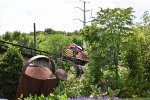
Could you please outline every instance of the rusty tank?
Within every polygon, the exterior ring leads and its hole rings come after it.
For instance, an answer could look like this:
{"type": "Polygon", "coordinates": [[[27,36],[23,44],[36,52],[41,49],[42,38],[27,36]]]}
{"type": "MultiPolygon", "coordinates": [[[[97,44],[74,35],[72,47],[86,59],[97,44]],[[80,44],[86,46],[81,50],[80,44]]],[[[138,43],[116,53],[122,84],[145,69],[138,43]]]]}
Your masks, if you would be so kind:
{"type": "Polygon", "coordinates": [[[56,65],[53,60],[50,59],[46,56],[42,55],[38,55],[31,58],[27,61],[22,70],[19,82],[18,88],[16,94],[16,100],[23,94],[23,98],[30,96],[28,95],[30,94],[34,96],[35,95],[40,96],[42,93],[45,96],[47,96],[54,91],[54,90],[59,82],[59,80],[66,80],[67,76],[66,72],[62,69],[58,69],[57,70],[56,65]],[[34,65],[33,62],[39,59],[46,59],[48,62],[49,66],[51,66],[51,69],[50,67],[40,66],[34,65]]]}

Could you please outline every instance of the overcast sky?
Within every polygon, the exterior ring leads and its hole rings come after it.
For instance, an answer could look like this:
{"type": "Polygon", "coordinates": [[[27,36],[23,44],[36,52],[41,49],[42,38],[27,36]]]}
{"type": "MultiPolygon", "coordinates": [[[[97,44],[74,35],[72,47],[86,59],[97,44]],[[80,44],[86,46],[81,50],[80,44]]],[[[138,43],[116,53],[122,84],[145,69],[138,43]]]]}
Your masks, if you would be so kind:
{"type": "MultiPolygon", "coordinates": [[[[62,31],[70,32],[76,30],[78,30],[83,27],[83,23],[77,20],[73,20],[73,19],[78,18],[82,20],[83,20],[83,12],[75,7],[79,7],[83,9],[83,4],[84,3],[79,0],[0,0],[0,34],[4,34],[7,30],[8,31],[12,32],[16,30],[23,32],[29,32],[33,31],[33,23],[36,23],[36,30],[38,30],[42,31],[46,28],[51,28],[55,30],[62,31]]],[[[122,8],[133,7],[136,12],[135,11],[135,16],[138,18],[142,16],[144,11],[149,11],[150,13],[150,0],[84,0],[90,3],[86,3],[86,10],[90,10],[93,9],[92,15],[95,16],[95,13],[100,9],[97,7],[108,8],[120,7],[122,8]]],[[[91,12],[87,12],[86,15],[86,20],[88,21],[92,20],[90,19],[91,15],[91,12]]]]}

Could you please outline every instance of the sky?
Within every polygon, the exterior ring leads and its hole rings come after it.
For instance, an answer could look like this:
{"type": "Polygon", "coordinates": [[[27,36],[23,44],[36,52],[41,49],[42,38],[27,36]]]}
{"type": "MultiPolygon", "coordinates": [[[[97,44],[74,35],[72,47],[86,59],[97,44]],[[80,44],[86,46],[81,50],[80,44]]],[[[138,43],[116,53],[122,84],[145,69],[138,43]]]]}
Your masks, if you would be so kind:
{"type": "MultiPolygon", "coordinates": [[[[83,9],[83,2],[80,0],[0,0],[0,34],[4,34],[7,31],[12,32],[17,30],[18,31],[29,33],[29,32],[33,32],[33,23],[36,23],[36,30],[40,31],[44,31],[46,27],[47,28],[52,28],[53,30],[71,32],[83,28],[83,24],[82,22],[78,20],[73,20],[78,18],[79,19],[83,20],[83,11],[77,8],[78,7],[82,9],[83,9]]],[[[150,0],[84,0],[87,2],[86,5],[86,10],[91,10],[93,11],[86,12],[86,20],[87,22],[91,20],[91,16],[92,17],[96,16],[96,12],[100,11],[99,10],[99,7],[106,8],[113,8],[118,7],[122,8],[133,7],[135,12],[134,14],[137,18],[138,20],[144,13],[144,11],[149,11],[150,13],[150,0]]],[[[87,23],[88,26],[91,23],[87,23]]]]}

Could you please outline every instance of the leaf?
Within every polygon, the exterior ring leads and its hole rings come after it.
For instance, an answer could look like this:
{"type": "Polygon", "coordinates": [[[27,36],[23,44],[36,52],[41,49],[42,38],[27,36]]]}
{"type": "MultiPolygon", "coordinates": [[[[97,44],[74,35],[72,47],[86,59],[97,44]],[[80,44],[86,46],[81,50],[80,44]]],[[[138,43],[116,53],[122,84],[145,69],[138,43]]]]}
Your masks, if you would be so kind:
{"type": "Polygon", "coordinates": [[[93,92],[94,91],[98,88],[96,86],[92,85],[90,85],[90,86],[93,92]]]}
{"type": "Polygon", "coordinates": [[[108,89],[109,94],[112,90],[109,86],[108,89]]]}
{"type": "Polygon", "coordinates": [[[117,96],[119,94],[120,90],[121,89],[117,89],[115,90],[114,91],[114,95],[117,96]]]}

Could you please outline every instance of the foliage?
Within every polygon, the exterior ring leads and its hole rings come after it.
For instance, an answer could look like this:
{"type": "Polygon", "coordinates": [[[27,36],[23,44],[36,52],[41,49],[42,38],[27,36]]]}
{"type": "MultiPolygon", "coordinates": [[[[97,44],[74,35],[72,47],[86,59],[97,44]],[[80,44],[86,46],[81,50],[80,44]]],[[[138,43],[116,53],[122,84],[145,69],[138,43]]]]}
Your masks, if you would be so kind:
{"type": "MultiPolygon", "coordinates": [[[[61,95],[56,95],[56,96],[52,94],[51,94],[46,97],[43,95],[39,96],[35,95],[35,96],[30,95],[29,97],[23,99],[26,100],[67,100],[67,96],[65,95],[63,95],[59,96],[61,95]]],[[[19,99],[20,100],[22,100],[21,96],[19,99]]]]}
{"type": "Polygon", "coordinates": [[[149,91],[150,87],[148,86],[150,85],[148,68],[149,68],[149,45],[149,33],[150,33],[149,29],[147,25],[149,25],[146,23],[149,23],[147,19],[148,19],[148,15],[146,12],[143,16],[143,20],[146,20],[139,24],[143,26],[136,26],[139,27],[134,29],[134,33],[128,37],[128,41],[126,44],[126,52],[124,55],[124,59],[126,63],[126,65],[129,69],[128,70],[128,75],[124,76],[126,77],[121,77],[120,83],[120,87],[124,87],[121,89],[120,96],[125,97],[136,97],[134,96],[141,97],[149,97],[149,95],[147,91],[149,91]]]}
{"type": "Polygon", "coordinates": [[[54,34],[56,32],[50,28],[46,28],[44,32],[50,34],[54,34]]]}
{"type": "Polygon", "coordinates": [[[143,21],[142,19],[143,23],[142,21],[141,26],[139,26],[141,30],[139,30],[143,35],[143,39],[141,45],[142,58],[142,62],[143,66],[145,69],[145,76],[147,81],[150,82],[150,62],[149,64],[150,60],[150,51],[149,53],[150,47],[150,16],[147,10],[142,17],[143,21]]]}
{"type": "MultiPolygon", "coordinates": [[[[54,53],[60,55],[62,51],[65,46],[71,43],[75,43],[80,45],[82,44],[82,40],[81,36],[79,36],[74,34],[68,35],[64,32],[59,31],[55,31],[51,29],[47,28],[49,29],[45,29],[45,32],[39,31],[38,33],[37,31],[36,40],[36,46],[37,46],[36,48],[40,50],[45,51],[52,53],[54,53]]],[[[33,40],[34,36],[33,38],[33,33],[28,34],[19,32],[20,31],[16,31],[12,32],[6,32],[2,37],[3,40],[17,44],[27,47],[33,48],[33,42],[34,42],[33,40]]]]}
{"type": "MultiPolygon", "coordinates": [[[[86,27],[80,32],[84,35],[83,36],[87,43],[89,57],[91,58],[90,61],[89,68],[90,66],[90,74],[94,80],[91,84],[95,84],[100,80],[102,79],[102,75],[106,80],[106,86],[110,86],[114,89],[119,88],[121,92],[117,95],[124,97],[132,97],[132,95],[143,96],[148,96],[148,88],[147,89],[144,87],[149,87],[149,83],[148,79],[149,63],[149,43],[150,45],[149,38],[149,24],[140,24],[145,26],[137,27],[133,27],[133,20],[134,16],[132,15],[133,11],[132,8],[123,9],[117,8],[113,9],[102,9],[97,13],[97,17],[92,21],[92,25],[86,27]],[[142,82],[146,81],[146,83],[142,82]]],[[[144,17],[142,17],[146,20],[143,22],[149,23],[149,18],[147,13],[145,13],[144,17]]]]}
{"type": "Polygon", "coordinates": [[[83,87],[82,92],[82,96],[90,96],[91,94],[92,88],[91,90],[91,85],[93,85],[93,83],[92,83],[94,80],[93,74],[92,76],[91,73],[90,68],[91,66],[86,65],[84,69],[84,73],[82,81],[83,87]]]}
{"type": "MultiPolygon", "coordinates": [[[[146,11],[142,17],[142,22],[137,25],[133,25],[133,21],[134,17],[132,8],[124,8],[126,9],[116,8],[112,9],[108,8],[109,9],[100,9],[95,18],[93,18],[91,25],[86,27],[79,32],[77,31],[68,33],[54,30],[50,28],[46,28],[44,32],[40,31],[37,32],[37,49],[60,55],[62,51],[65,46],[71,43],[75,43],[81,46],[83,41],[86,41],[86,51],[89,57],[90,61],[85,67],[84,71],[84,75],[79,80],[75,79],[74,72],[65,62],[62,62],[61,65],[68,73],[68,77],[67,81],[60,82],[54,93],[49,95],[47,98],[42,95],[39,97],[35,96],[31,96],[27,98],[27,100],[34,99],[51,99],[49,100],[59,99],[63,98],[70,97],[91,96],[89,95],[95,96],[106,95],[105,92],[109,96],[116,95],[122,97],[150,97],[150,36],[150,17],[148,12],[146,11]],[[97,87],[99,80],[104,80],[106,89],[105,91],[97,87]]],[[[1,38],[4,40],[15,43],[25,46],[29,47],[33,47],[33,33],[28,34],[22,33],[18,31],[12,32],[6,32],[1,38]]],[[[12,68],[2,67],[5,65],[9,66],[13,65],[14,66],[19,66],[17,65],[10,64],[4,64],[11,59],[7,60],[2,59],[0,63],[0,71],[3,73],[12,68]]],[[[4,82],[7,84],[8,80],[2,81],[3,77],[1,79],[0,84],[4,84],[4,82]]],[[[0,96],[4,96],[2,89],[0,87],[0,96]]],[[[7,90],[12,85],[5,85],[8,86],[5,90],[9,91],[7,90]]],[[[21,67],[16,67],[18,71],[21,67]]],[[[10,58],[15,60],[18,58],[10,58]]],[[[0,78],[4,74],[0,74],[0,78]]],[[[16,72],[15,71],[11,70],[11,71],[16,72]]],[[[4,85],[0,85],[1,87],[4,85]]],[[[14,78],[18,75],[16,71],[17,75],[14,78]]]]}
{"type": "Polygon", "coordinates": [[[81,81],[82,80],[75,79],[75,75],[72,73],[74,73],[74,69],[72,67],[70,71],[69,69],[68,76],[67,74],[68,77],[66,81],[63,81],[59,83],[58,87],[56,87],[54,94],[55,95],[59,95],[57,94],[62,95],[66,94],[68,98],[69,97],[77,97],[82,95],[82,89],[83,85],[81,81]]]}
{"type": "Polygon", "coordinates": [[[21,55],[18,50],[12,47],[9,47],[7,51],[3,56],[3,57],[0,62],[0,97],[2,97],[6,98],[10,100],[14,100],[16,93],[16,91],[20,75],[20,72],[23,65],[23,59],[21,55]]]}
{"type": "Polygon", "coordinates": [[[95,81],[94,83],[98,82],[101,78],[102,75],[101,68],[107,65],[109,69],[113,69],[114,72],[115,70],[116,78],[116,85],[118,84],[119,76],[118,70],[119,61],[121,60],[119,56],[120,56],[122,38],[128,33],[131,31],[132,22],[133,18],[132,12],[133,12],[132,8],[120,9],[122,8],[106,9],[102,9],[102,7],[98,13],[97,12],[97,17],[94,18],[91,26],[87,26],[86,28],[81,31],[84,37],[87,42],[89,47],[89,51],[88,54],[90,54],[91,60],[91,73],[94,72],[93,75],[95,79],[95,81]]]}
{"type": "Polygon", "coordinates": [[[19,31],[15,31],[13,32],[6,32],[3,36],[2,34],[2,39],[6,41],[15,43],[26,47],[33,47],[33,40],[32,36],[25,34],[27,33],[22,33],[19,31]]]}
{"type": "Polygon", "coordinates": [[[11,39],[11,33],[10,32],[6,32],[2,37],[5,41],[11,41],[12,37],[11,39]]]}
{"type": "Polygon", "coordinates": [[[83,44],[83,40],[81,36],[79,35],[71,35],[72,39],[72,42],[78,44],[76,45],[82,46],[83,44]]]}
{"type": "Polygon", "coordinates": [[[139,61],[138,57],[139,59],[138,53],[134,50],[136,49],[133,50],[128,50],[127,52],[126,59],[127,63],[127,67],[131,68],[130,69],[130,72],[129,77],[134,78],[136,77],[137,73],[139,74],[137,75],[141,75],[138,73],[142,73],[143,72],[139,72],[143,70],[139,67],[140,65],[138,59],[139,61]]]}
{"type": "Polygon", "coordinates": [[[37,37],[37,42],[38,46],[37,44],[37,49],[45,51],[52,53],[59,54],[60,55],[64,47],[68,44],[72,43],[72,38],[62,34],[54,34],[48,35],[50,34],[42,35],[44,34],[39,34],[37,37]]]}
{"type": "Polygon", "coordinates": [[[93,97],[98,97],[102,96],[107,95],[107,91],[102,91],[100,87],[99,89],[97,86],[92,85],[90,86],[92,90],[91,95],[93,97]]]}
{"type": "Polygon", "coordinates": [[[44,32],[44,33],[51,34],[66,34],[66,32],[60,31],[56,31],[50,28],[46,28],[44,32]]]}
{"type": "Polygon", "coordinates": [[[134,96],[139,97],[149,97],[148,91],[150,87],[150,83],[146,82],[145,80],[141,78],[140,80],[139,77],[135,76],[137,77],[135,77],[131,79],[127,78],[121,81],[120,85],[122,85],[120,91],[119,96],[122,97],[136,97],[134,96]]]}

